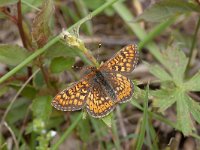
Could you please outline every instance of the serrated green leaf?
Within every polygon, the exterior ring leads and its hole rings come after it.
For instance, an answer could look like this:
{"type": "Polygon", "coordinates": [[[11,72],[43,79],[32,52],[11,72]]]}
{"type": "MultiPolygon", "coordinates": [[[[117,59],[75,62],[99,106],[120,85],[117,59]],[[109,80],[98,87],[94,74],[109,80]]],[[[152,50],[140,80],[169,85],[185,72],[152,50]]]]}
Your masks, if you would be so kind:
{"type": "Polygon", "coordinates": [[[196,102],[191,98],[188,96],[188,102],[187,100],[188,104],[188,105],[190,108],[191,113],[195,120],[200,124],[200,104],[196,102]]]}
{"type": "Polygon", "coordinates": [[[32,35],[34,42],[36,42],[38,46],[39,47],[40,47],[44,46],[47,42],[51,33],[50,31],[49,24],[54,11],[54,7],[53,0],[48,0],[44,1],[40,14],[39,12],[36,17],[34,19],[32,29],[32,35]]]}
{"type": "Polygon", "coordinates": [[[153,96],[153,105],[154,107],[158,107],[160,112],[163,112],[173,104],[176,102],[176,97],[177,91],[176,93],[175,89],[173,89],[168,91],[166,90],[161,90],[151,91],[151,95],[153,96]]]}
{"type": "Polygon", "coordinates": [[[22,62],[25,59],[29,56],[29,54],[27,50],[17,45],[16,45],[0,44],[0,62],[8,65],[15,66],[22,62]]]}
{"type": "Polygon", "coordinates": [[[145,20],[151,22],[160,22],[164,20],[168,19],[175,16],[184,14],[190,12],[200,12],[200,8],[199,6],[192,3],[180,0],[172,1],[174,0],[163,0],[161,1],[156,3],[149,8],[145,10],[143,14],[142,14],[136,19],[139,20],[145,20]]]}
{"type": "Polygon", "coordinates": [[[1,0],[0,3],[0,7],[4,7],[8,5],[14,4],[18,2],[18,0],[1,0]]]}
{"type": "Polygon", "coordinates": [[[165,66],[172,76],[173,78],[174,83],[175,83],[180,86],[181,84],[181,87],[184,79],[184,75],[186,68],[188,60],[185,55],[183,51],[180,50],[176,47],[170,47],[165,51],[163,51],[162,56],[162,61],[161,63],[165,66]]]}
{"type": "Polygon", "coordinates": [[[36,98],[33,101],[32,105],[32,109],[34,117],[39,118],[45,121],[48,119],[52,110],[51,101],[52,101],[52,97],[48,96],[40,96],[36,98]]]}
{"type": "Polygon", "coordinates": [[[50,65],[50,69],[52,73],[59,73],[70,68],[71,68],[75,61],[74,58],[70,57],[65,58],[63,57],[57,57],[53,59],[50,65]]]}
{"type": "Polygon", "coordinates": [[[184,87],[186,91],[200,91],[200,72],[197,73],[190,79],[186,82],[184,83],[184,87]]]}
{"type": "Polygon", "coordinates": [[[158,65],[148,65],[149,69],[150,72],[155,76],[162,81],[168,81],[172,80],[172,78],[163,68],[158,65]]]}
{"type": "Polygon", "coordinates": [[[194,129],[192,121],[190,115],[190,109],[188,104],[188,100],[189,100],[187,96],[183,91],[179,91],[176,96],[177,102],[177,120],[178,128],[182,131],[185,136],[186,134],[186,136],[191,134],[194,129]]]}

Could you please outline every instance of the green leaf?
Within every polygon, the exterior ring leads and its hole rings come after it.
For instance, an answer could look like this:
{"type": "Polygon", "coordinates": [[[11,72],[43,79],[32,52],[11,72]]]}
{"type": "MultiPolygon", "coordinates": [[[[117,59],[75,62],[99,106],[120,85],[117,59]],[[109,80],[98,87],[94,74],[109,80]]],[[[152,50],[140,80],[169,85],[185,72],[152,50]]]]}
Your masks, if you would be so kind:
{"type": "Polygon", "coordinates": [[[188,104],[188,105],[190,109],[192,115],[196,121],[200,124],[200,107],[199,103],[195,102],[193,99],[188,96],[188,102],[187,100],[188,104]]]}
{"type": "Polygon", "coordinates": [[[42,119],[43,121],[47,121],[51,113],[52,109],[51,103],[52,99],[52,97],[48,96],[38,96],[38,97],[34,99],[32,105],[32,109],[34,117],[42,119]]]}
{"type": "Polygon", "coordinates": [[[170,47],[165,51],[163,51],[162,56],[162,61],[161,63],[165,66],[172,76],[173,78],[174,83],[175,83],[180,86],[181,84],[181,87],[184,79],[184,75],[186,68],[188,60],[185,55],[182,51],[175,47],[170,47]]]}
{"type": "Polygon", "coordinates": [[[63,71],[71,68],[75,61],[74,58],[70,57],[65,58],[63,57],[57,57],[53,59],[50,65],[50,70],[54,73],[59,73],[63,71]]]}
{"type": "Polygon", "coordinates": [[[190,79],[186,82],[185,81],[184,86],[185,90],[190,91],[200,91],[200,72],[197,73],[190,79]]]}
{"type": "Polygon", "coordinates": [[[175,16],[181,15],[190,12],[200,12],[200,8],[199,6],[192,3],[180,0],[172,1],[174,0],[163,0],[157,3],[156,3],[149,8],[145,10],[143,14],[141,14],[138,18],[137,16],[137,20],[145,20],[151,22],[160,22],[175,16]]]}
{"type": "MultiPolygon", "coordinates": [[[[28,98],[31,99],[35,98],[37,91],[32,85],[26,85],[26,87],[22,90],[21,95],[23,95],[23,96],[28,98]]],[[[16,84],[12,83],[14,84],[10,84],[10,87],[15,88],[13,89],[19,90],[20,89],[22,85],[20,84],[16,84]]]]}
{"type": "Polygon", "coordinates": [[[76,51],[65,44],[62,44],[64,43],[60,41],[58,42],[57,42],[49,48],[48,49],[48,50],[45,55],[46,57],[51,59],[57,57],[63,56],[64,57],[70,56],[73,57],[77,56],[77,52],[76,51]]]}
{"type": "Polygon", "coordinates": [[[110,113],[110,114],[102,118],[102,120],[108,127],[112,127],[112,121],[113,113],[110,113]]]}
{"type": "Polygon", "coordinates": [[[32,31],[32,35],[34,42],[36,42],[38,46],[38,47],[42,47],[46,44],[51,33],[49,28],[49,24],[54,11],[54,5],[52,0],[48,0],[44,1],[44,2],[40,13],[38,13],[33,22],[32,31]]]}
{"type": "Polygon", "coordinates": [[[4,7],[8,5],[14,4],[18,2],[18,0],[1,0],[0,3],[0,7],[4,7]]]}
{"type": "MultiPolygon", "coordinates": [[[[90,125],[89,120],[88,118],[84,119],[81,119],[79,124],[77,126],[78,131],[77,133],[81,136],[79,137],[83,140],[81,141],[88,142],[90,138],[90,136],[87,136],[91,133],[90,129],[90,125]]],[[[71,117],[72,121],[73,123],[79,115],[81,114],[77,113],[75,114],[71,117]]]]}
{"type": "Polygon", "coordinates": [[[152,95],[154,100],[153,101],[153,105],[154,107],[158,107],[160,112],[163,112],[168,108],[174,103],[176,102],[176,97],[175,97],[177,93],[175,90],[176,89],[166,90],[162,90],[164,89],[160,90],[152,91],[151,94],[152,95]]]}
{"type": "Polygon", "coordinates": [[[26,100],[28,99],[22,98],[18,98],[14,104],[13,105],[10,111],[9,110],[7,117],[6,115],[6,120],[9,124],[13,124],[18,121],[21,120],[23,120],[25,117],[27,113],[27,111],[28,105],[30,101],[26,100]]]}
{"type": "Polygon", "coordinates": [[[45,85],[45,82],[44,77],[42,73],[43,72],[38,72],[34,78],[33,79],[33,84],[35,88],[40,89],[45,85]]]}
{"type": "Polygon", "coordinates": [[[16,45],[0,44],[0,62],[5,64],[13,66],[17,65],[27,58],[29,54],[26,49],[23,48],[17,45],[16,45]]]}
{"type": "Polygon", "coordinates": [[[177,91],[177,97],[176,95],[177,103],[177,120],[178,128],[181,129],[181,130],[185,136],[190,135],[194,129],[190,115],[190,109],[188,103],[191,103],[187,101],[189,101],[189,100],[187,96],[183,91],[179,91],[178,93],[177,91]]]}
{"type": "Polygon", "coordinates": [[[163,68],[158,65],[148,65],[149,69],[149,70],[154,76],[158,78],[162,81],[168,81],[172,80],[172,78],[163,68]]]}

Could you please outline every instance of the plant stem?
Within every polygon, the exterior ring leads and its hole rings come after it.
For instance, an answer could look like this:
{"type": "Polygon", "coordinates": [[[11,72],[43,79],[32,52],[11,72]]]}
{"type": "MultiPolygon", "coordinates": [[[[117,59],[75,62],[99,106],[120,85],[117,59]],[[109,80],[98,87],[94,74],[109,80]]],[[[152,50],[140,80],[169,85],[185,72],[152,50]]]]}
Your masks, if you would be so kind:
{"type": "Polygon", "coordinates": [[[186,72],[185,72],[187,75],[190,66],[191,64],[192,57],[194,52],[194,48],[196,43],[198,32],[200,25],[200,17],[199,17],[195,31],[192,42],[190,50],[188,63],[186,68],[186,72]]]}
{"type": "MultiPolygon", "coordinates": [[[[21,69],[31,62],[34,59],[43,53],[51,46],[60,40],[60,36],[59,35],[57,36],[50,41],[43,47],[37,50],[31,55],[26,59],[14,68],[3,76],[3,77],[0,78],[0,84],[16,73],[21,69]]],[[[94,17],[95,16],[114,3],[118,1],[122,1],[120,0],[111,0],[105,3],[94,11],[76,23],[66,30],[68,31],[74,28],[74,27],[81,26],[79,25],[86,21],[90,18],[94,17]]]]}
{"type": "Polygon", "coordinates": [[[21,0],[19,0],[17,4],[17,9],[18,13],[17,24],[19,31],[22,41],[23,44],[25,48],[28,48],[27,42],[26,41],[25,34],[23,29],[22,20],[21,5],[21,0]]]}

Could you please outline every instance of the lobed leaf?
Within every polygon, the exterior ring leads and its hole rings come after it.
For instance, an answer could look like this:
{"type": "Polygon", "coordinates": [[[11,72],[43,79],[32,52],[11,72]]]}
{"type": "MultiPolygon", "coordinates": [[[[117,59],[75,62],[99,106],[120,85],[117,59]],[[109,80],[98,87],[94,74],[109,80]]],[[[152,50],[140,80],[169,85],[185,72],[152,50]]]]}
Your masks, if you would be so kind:
{"type": "Polygon", "coordinates": [[[158,65],[148,65],[150,73],[151,73],[156,77],[162,81],[168,81],[172,80],[172,76],[171,78],[170,74],[167,73],[163,68],[158,65]]]}
{"type": "Polygon", "coordinates": [[[163,112],[172,105],[176,102],[176,97],[177,91],[174,90],[176,89],[171,89],[173,90],[160,90],[152,91],[151,94],[152,95],[154,100],[153,101],[153,105],[154,107],[158,107],[160,112],[163,112]]]}
{"type": "Polygon", "coordinates": [[[172,75],[174,83],[176,83],[176,85],[182,86],[182,85],[184,78],[186,68],[188,60],[185,55],[183,51],[179,50],[178,49],[174,47],[171,47],[169,48],[165,51],[163,51],[162,56],[162,62],[161,62],[166,68],[170,73],[172,75]]]}
{"type": "Polygon", "coordinates": [[[188,105],[190,109],[190,111],[195,120],[200,124],[200,107],[199,103],[195,102],[193,99],[188,96],[187,95],[188,101],[187,100],[188,104],[188,105]]]}
{"type": "Polygon", "coordinates": [[[184,87],[186,91],[195,91],[193,92],[198,91],[200,91],[200,72],[197,73],[190,79],[186,82],[184,83],[184,87]]]}
{"type": "Polygon", "coordinates": [[[188,97],[184,92],[180,90],[181,91],[178,91],[176,96],[177,102],[177,123],[178,127],[183,133],[183,134],[187,136],[187,135],[191,135],[191,134],[194,129],[194,128],[190,115],[190,106],[187,104],[190,104],[188,97]]]}

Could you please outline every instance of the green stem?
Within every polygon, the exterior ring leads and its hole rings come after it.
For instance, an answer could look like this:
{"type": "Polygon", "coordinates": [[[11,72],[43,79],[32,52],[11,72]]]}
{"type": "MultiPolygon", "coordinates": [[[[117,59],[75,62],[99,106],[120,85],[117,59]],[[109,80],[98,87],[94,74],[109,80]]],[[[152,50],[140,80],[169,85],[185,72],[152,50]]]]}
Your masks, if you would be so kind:
{"type": "Polygon", "coordinates": [[[138,49],[142,49],[145,45],[152,41],[153,39],[164,31],[165,31],[165,29],[171,25],[173,22],[174,24],[175,18],[171,18],[173,19],[168,19],[168,20],[163,22],[159,24],[154,28],[146,35],[149,35],[145,37],[138,45],[138,49]]]}
{"type": "Polygon", "coordinates": [[[188,72],[191,62],[194,51],[194,48],[196,43],[198,32],[200,25],[200,17],[199,17],[195,31],[193,38],[192,44],[190,50],[189,58],[188,63],[186,69],[186,74],[188,72]]]}
{"type": "MultiPolygon", "coordinates": [[[[2,77],[0,79],[0,84],[16,73],[21,69],[27,65],[34,59],[43,53],[51,46],[60,40],[60,36],[59,35],[57,36],[50,41],[43,47],[37,50],[31,55],[21,63],[14,68],[2,77]]],[[[119,0],[111,0],[109,1],[108,1],[91,13],[73,25],[69,28],[66,30],[68,31],[74,28],[79,26],[83,23],[95,16],[114,3],[118,1],[121,1],[119,0]]]]}

